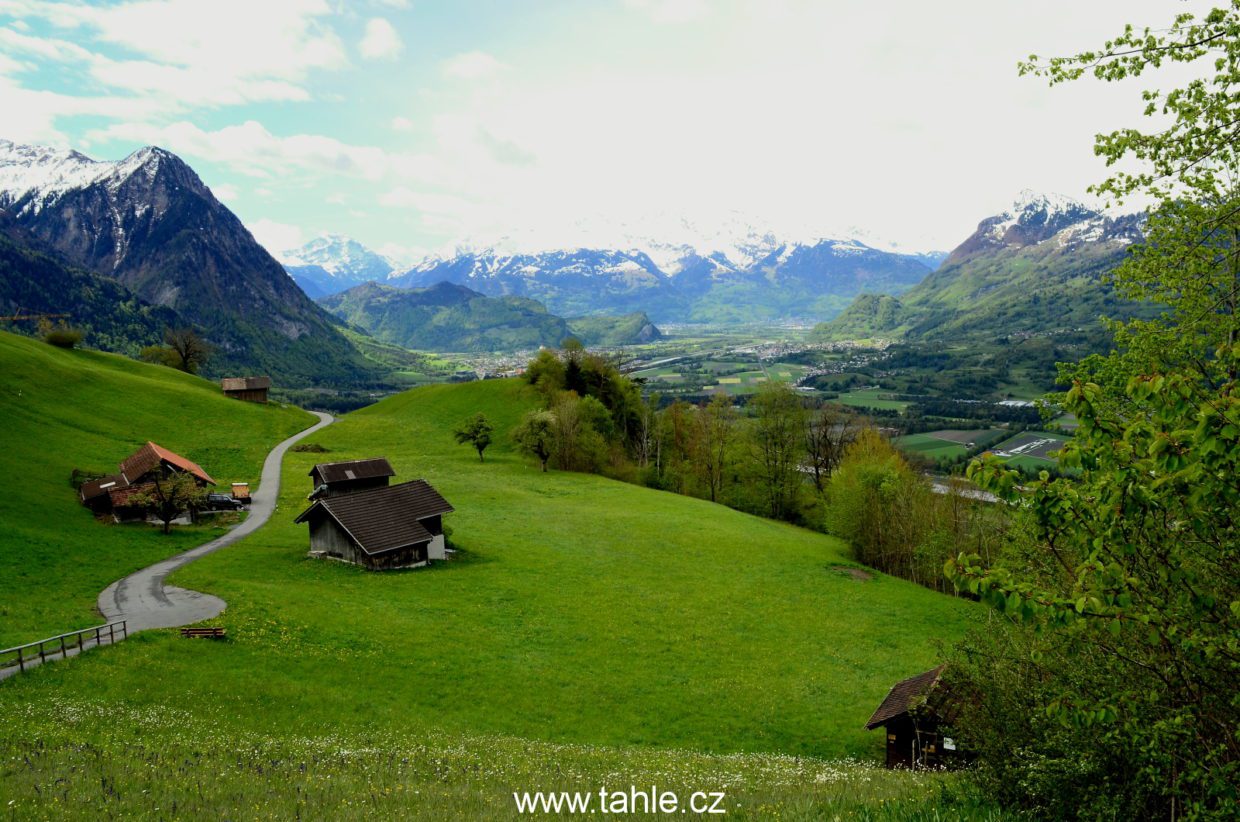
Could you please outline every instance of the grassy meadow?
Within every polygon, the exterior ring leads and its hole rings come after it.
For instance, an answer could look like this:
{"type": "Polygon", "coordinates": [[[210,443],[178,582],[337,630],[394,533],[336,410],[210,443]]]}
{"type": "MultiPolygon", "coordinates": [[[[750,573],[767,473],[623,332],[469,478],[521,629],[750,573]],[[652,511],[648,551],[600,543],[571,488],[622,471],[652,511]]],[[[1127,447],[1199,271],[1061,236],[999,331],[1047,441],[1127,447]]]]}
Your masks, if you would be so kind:
{"type": "MultiPolygon", "coordinates": [[[[936,664],[939,643],[953,641],[979,613],[975,606],[882,574],[862,583],[837,569],[852,562],[848,548],[832,538],[692,499],[587,475],[544,473],[509,449],[504,434],[535,400],[519,381],[420,387],[349,415],[310,438],[328,453],[289,453],[278,512],[255,536],[179,571],[169,583],[224,597],[227,641],[189,641],[162,630],[0,683],[0,785],[25,816],[172,816],[310,818],[512,816],[511,791],[644,784],[727,790],[730,814],[744,818],[809,818],[832,812],[866,819],[934,818],[950,779],[890,774],[875,767],[884,739],[861,728],[892,683],[936,664]],[[429,569],[379,574],[307,557],[307,530],[291,521],[304,506],[313,462],[383,455],[391,459],[400,480],[427,477],[457,507],[447,519],[459,556],[429,569]],[[478,410],[488,414],[499,434],[484,463],[450,438],[451,427],[478,410]],[[74,811],[54,815],[52,801],[74,811]]],[[[199,460],[193,444],[240,427],[226,418],[233,408],[301,428],[300,412],[210,404],[197,381],[96,354],[53,352],[42,365],[38,343],[9,357],[27,370],[26,389],[42,397],[42,376],[78,364],[93,376],[57,395],[80,406],[76,396],[183,390],[181,428],[164,428],[162,443],[199,460]]],[[[76,452],[90,419],[70,417],[30,435],[25,460],[47,489],[68,489],[66,466],[112,454],[107,436],[76,452]],[[34,452],[67,452],[52,461],[34,452]]],[[[66,545],[57,563],[77,562],[92,543],[61,539],[77,511],[51,492],[25,498],[26,519],[45,523],[41,538],[66,545]]],[[[5,542],[5,561],[23,573],[3,605],[36,627],[52,616],[27,617],[49,572],[5,542]]],[[[56,583],[84,619],[97,591],[120,573],[92,561],[74,580],[56,583]]],[[[100,527],[86,515],[80,528],[117,532],[117,544],[143,546],[153,531],[100,527]]],[[[124,556],[135,568],[173,548],[159,541],[124,556]]],[[[242,473],[246,456],[228,464],[219,445],[203,466],[242,473]]]]}
{"type": "Polygon", "coordinates": [[[3,421],[0,472],[11,479],[0,499],[0,648],[100,623],[94,604],[100,591],[116,578],[223,533],[209,526],[181,529],[166,537],[145,524],[116,525],[97,522],[69,483],[74,468],[114,474],[118,463],[149,439],[197,462],[227,491],[230,481],[257,482],[266,453],[281,440],[315,422],[312,416],[299,409],[244,403],[224,397],[217,384],[166,368],[94,351],[66,351],[26,337],[0,332],[0,417],[3,421]]]}

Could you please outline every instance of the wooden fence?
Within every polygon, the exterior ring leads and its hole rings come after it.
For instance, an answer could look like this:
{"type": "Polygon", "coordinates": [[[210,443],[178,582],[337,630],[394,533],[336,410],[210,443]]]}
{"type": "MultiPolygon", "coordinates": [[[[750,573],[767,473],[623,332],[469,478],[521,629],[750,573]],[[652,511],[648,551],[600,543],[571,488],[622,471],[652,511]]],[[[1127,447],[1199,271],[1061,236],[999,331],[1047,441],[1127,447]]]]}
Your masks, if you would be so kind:
{"type": "Polygon", "coordinates": [[[115,622],[63,634],[23,645],[0,650],[0,670],[16,667],[19,672],[25,672],[26,667],[44,663],[49,659],[64,658],[92,647],[113,643],[127,638],[127,620],[120,620],[115,622]]]}

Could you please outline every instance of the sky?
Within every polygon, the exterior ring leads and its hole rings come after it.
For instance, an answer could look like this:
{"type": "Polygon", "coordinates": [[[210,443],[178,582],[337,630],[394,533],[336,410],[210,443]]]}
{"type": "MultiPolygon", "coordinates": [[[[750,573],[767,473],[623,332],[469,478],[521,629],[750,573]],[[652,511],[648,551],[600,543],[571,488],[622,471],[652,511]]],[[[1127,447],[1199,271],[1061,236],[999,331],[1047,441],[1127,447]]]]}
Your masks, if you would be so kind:
{"type": "Polygon", "coordinates": [[[1162,27],[1178,12],[1209,8],[1197,0],[961,0],[872,2],[823,0],[129,0],[100,4],[37,0],[0,0],[0,138],[74,148],[97,159],[118,159],[146,144],[156,144],[181,155],[274,254],[326,232],[348,235],[402,262],[493,243],[516,251],[578,246],[625,247],[640,238],[673,243],[753,225],[786,237],[860,237],[905,251],[948,250],[1026,189],[1080,197],[1107,172],[1092,150],[1093,134],[1140,123],[1140,85],[1082,81],[1052,88],[1042,79],[1018,76],[1016,62],[1031,54],[1060,55],[1098,46],[1127,22],[1162,27]]]}

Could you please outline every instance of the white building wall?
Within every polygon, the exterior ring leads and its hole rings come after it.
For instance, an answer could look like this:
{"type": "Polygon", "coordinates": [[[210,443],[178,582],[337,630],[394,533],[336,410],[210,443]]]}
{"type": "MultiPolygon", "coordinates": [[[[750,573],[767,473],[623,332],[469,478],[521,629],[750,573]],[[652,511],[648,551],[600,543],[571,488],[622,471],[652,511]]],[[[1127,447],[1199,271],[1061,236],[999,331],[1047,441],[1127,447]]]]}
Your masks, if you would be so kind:
{"type": "Polygon", "coordinates": [[[434,535],[428,546],[428,553],[427,555],[429,560],[442,560],[446,559],[446,549],[444,535],[434,535]]]}

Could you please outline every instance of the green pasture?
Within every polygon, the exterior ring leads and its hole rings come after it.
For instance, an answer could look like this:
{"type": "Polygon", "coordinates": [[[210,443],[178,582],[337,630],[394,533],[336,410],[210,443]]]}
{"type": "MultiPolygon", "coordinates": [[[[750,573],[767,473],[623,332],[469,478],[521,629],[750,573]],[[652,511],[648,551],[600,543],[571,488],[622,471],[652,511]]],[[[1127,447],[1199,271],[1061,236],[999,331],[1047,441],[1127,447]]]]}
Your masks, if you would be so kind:
{"type": "Polygon", "coordinates": [[[112,581],[164,557],[204,542],[220,533],[208,526],[178,530],[166,537],[151,525],[99,523],[81,503],[69,479],[74,468],[114,474],[117,464],[149,439],[199,463],[227,492],[232,481],[257,482],[266,453],[279,441],[315,422],[312,416],[298,408],[247,403],[223,397],[217,384],[163,367],[140,363],[118,355],[56,349],[40,341],[0,331],[0,419],[3,425],[0,471],[11,479],[0,501],[0,648],[23,643],[101,622],[94,608],[98,593],[112,581]]]}

